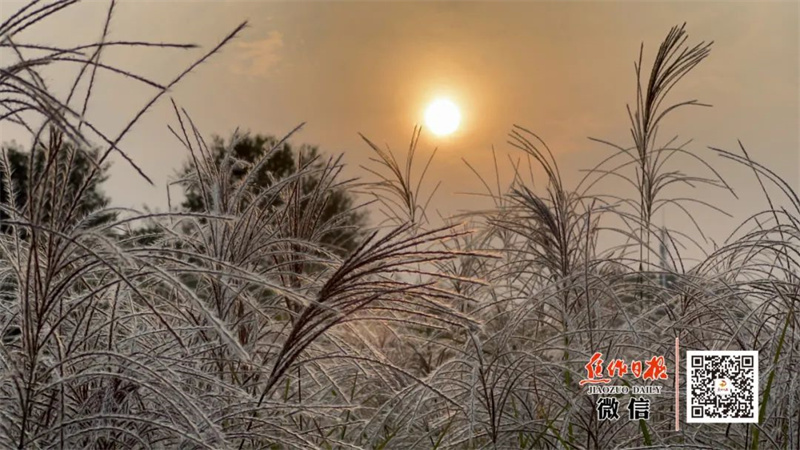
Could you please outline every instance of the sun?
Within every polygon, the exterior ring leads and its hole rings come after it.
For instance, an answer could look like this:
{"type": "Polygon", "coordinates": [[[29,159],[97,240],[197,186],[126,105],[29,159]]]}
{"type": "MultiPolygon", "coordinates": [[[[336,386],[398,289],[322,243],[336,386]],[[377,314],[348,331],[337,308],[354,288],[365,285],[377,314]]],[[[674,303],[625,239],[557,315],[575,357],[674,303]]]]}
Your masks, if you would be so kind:
{"type": "Polygon", "coordinates": [[[424,117],[425,123],[430,130],[435,134],[439,136],[445,136],[453,133],[458,129],[461,119],[461,114],[456,104],[449,100],[444,98],[433,101],[427,108],[424,117]]]}

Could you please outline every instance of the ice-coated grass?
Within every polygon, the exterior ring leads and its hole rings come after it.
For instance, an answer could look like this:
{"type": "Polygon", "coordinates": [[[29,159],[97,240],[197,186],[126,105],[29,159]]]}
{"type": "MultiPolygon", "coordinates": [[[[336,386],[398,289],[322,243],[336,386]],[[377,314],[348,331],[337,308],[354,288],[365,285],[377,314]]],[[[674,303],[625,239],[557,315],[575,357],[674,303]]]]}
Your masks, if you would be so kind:
{"type": "MultiPolygon", "coordinates": [[[[2,118],[30,131],[31,147],[45,153],[45,168],[29,172],[32,182],[22,205],[10,194],[2,207],[5,233],[0,236],[0,448],[410,449],[547,448],[797,448],[800,444],[800,384],[798,380],[798,251],[800,247],[800,200],[789,184],[740,150],[712,149],[712,153],[749,167],[765,196],[763,209],[698,264],[686,265],[679,251],[693,236],[655,227],[651,218],[665,204],[685,212],[691,221],[694,201],[668,197],[672,183],[731,189],[710,163],[684,145],[658,144],[655,133],[662,116],[694,101],[666,104],[670,89],[709,54],[710,45],[687,46],[685,28],[673,27],[659,49],[648,79],[640,83],[630,116],[633,147],[610,144],[614,152],[573,189],[563,183],[553,151],[532,131],[515,125],[509,143],[547,175],[547,185],[540,193],[518,172],[508,187],[483,182],[496,207],[436,227],[424,212],[430,195],[422,187],[431,160],[419,167],[413,164],[419,133],[415,130],[405,163],[365,139],[377,156],[365,170],[378,211],[387,219],[365,233],[359,247],[344,258],[321,243],[321,238],[343,226],[341,220],[317,221],[333,188],[366,188],[340,179],[341,159],[306,165],[266,188],[254,189],[250,177],[232,177],[235,167],[257,172],[260,163],[214,158],[190,116],[173,102],[176,117],[171,129],[192,162],[190,176],[171,185],[193,184],[204,198],[205,212],[122,213],[111,221],[92,221],[76,207],[99,170],[88,172],[79,190],[61,189],[73,169],[70,162],[83,143],[103,146],[95,161],[98,169],[114,151],[147,179],[120,143],[136,121],[186,74],[209,59],[244,28],[240,25],[174,79],[163,83],[124,72],[131,83],[143,83],[155,89],[152,99],[117,136],[106,135],[86,120],[96,70],[124,71],[101,64],[101,55],[113,47],[147,46],[154,51],[187,51],[192,45],[105,40],[115,9],[112,1],[100,40],[74,49],[25,45],[19,37],[76,1],[31,2],[0,25],[1,47],[17,56],[0,71],[2,118]],[[579,385],[592,352],[635,360],[663,354],[674,368],[673,342],[679,335],[683,348],[760,350],[760,424],[683,425],[675,432],[672,379],[654,399],[648,422],[597,422],[593,399],[579,385]],[[75,63],[82,69],[66,98],[56,98],[38,74],[40,66],[75,63]],[[677,158],[700,160],[710,177],[686,174],[669,166],[677,158]],[[603,195],[603,181],[611,178],[629,182],[629,197],[603,195]],[[625,243],[608,249],[600,243],[621,236],[625,243]],[[652,261],[661,247],[669,266],[652,261]],[[783,198],[769,196],[776,186],[783,198]],[[308,177],[318,180],[308,192],[308,177]]],[[[16,192],[4,152],[1,166],[6,192],[16,192]]],[[[644,76],[641,55],[635,73],[644,76]]]]}

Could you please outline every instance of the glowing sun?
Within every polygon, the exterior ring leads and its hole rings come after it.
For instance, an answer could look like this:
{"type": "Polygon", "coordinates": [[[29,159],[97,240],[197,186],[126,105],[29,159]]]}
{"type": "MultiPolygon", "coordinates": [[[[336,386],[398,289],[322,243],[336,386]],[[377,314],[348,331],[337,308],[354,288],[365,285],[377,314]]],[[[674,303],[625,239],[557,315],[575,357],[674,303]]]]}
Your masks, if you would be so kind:
{"type": "Polygon", "coordinates": [[[428,106],[425,112],[424,118],[426,126],[435,134],[441,136],[449,135],[458,129],[461,119],[461,114],[456,104],[449,100],[445,99],[437,99],[428,106]]]}

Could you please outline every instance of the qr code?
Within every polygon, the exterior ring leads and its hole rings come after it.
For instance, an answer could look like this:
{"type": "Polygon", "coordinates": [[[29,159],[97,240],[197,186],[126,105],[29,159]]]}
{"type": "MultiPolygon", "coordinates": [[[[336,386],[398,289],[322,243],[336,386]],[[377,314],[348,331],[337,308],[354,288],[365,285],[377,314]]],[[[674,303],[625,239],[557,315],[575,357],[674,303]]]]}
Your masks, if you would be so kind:
{"type": "Polygon", "coordinates": [[[758,351],[687,351],[687,423],[758,423],[758,351]]]}

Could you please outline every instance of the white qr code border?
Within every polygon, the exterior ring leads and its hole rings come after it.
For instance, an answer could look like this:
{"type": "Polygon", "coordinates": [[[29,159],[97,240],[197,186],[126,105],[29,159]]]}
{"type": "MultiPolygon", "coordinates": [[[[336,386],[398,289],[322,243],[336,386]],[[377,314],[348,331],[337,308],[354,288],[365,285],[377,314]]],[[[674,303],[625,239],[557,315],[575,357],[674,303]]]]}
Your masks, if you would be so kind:
{"type": "Polygon", "coordinates": [[[758,423],[759,409],[758,411],[759,383],[759,368],[758,351],[687,351],[685,363],[686,371],[686,423],[758,423]],[[692,357],[715,356],[727,356],[725,355],[740,356],[752,356],[753,380],[753,386],[754,392],[752,406],[753,418],[720,418],[698,417],[694,417],[692,412],[693,402],[692,390],[693,370],[692,357]]]}

